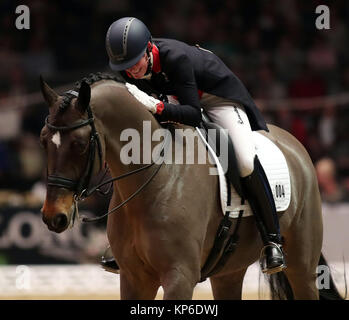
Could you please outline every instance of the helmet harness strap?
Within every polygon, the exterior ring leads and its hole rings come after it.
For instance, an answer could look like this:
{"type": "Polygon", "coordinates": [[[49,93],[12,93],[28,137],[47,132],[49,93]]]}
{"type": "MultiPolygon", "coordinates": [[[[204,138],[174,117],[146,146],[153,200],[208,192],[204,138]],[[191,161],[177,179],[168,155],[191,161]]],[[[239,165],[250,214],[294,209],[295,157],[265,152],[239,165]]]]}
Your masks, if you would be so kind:
{"type": "Polygon", "coordinates": [[[151,73],[153,65],[153,58],[152,53],[153,43],[151,37],[150,39],[146,50],[147,56],[147,60],[148,64],[146,74],[145,72],[145,76],[147,76],[151,73]]]}

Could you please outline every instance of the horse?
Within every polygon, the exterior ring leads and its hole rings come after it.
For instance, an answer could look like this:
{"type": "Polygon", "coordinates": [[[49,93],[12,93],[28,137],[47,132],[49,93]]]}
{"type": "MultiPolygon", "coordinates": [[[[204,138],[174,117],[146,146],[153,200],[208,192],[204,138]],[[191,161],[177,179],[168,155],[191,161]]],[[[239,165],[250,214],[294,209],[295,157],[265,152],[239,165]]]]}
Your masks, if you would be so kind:
{"type": "MultiPolygon", "coordinates": [[[[155,299],[158,289],[162,285],[165,299],[192,299],[194,288],[201,278],[201,270],[211,250],[222,215],[219,199],[218,177],[209,173],[210,163],[179,164],[169,163],[148,165],[146,169],[139,163],[121,161],[120,155],[128,140],[122,138],[123,130],[136,130],[140,136],[141,155],[144,147],[143,121],[150,123],[152,134],[162,126],[127,89],[125,84],[111,77],[94,75],[78,82],[76,90],[59,96],[41,77],[41,91],[50,111],[39,137],[47,155],[47,195],[41,210],[43,221],[51,231],[59,233],[72,226],[77,211],[76,204],[92,176],[100,172],[104,163],[108,164],[112,177],[123,176],[128,177],[113,183],[113,192],[109,206],[110,210],[118,206],[118,211],[108,215],[107,224],[107,236],[113,254],[120,268],[120,299],[155,299]],[[144,187],[132,200],[128,198],[142,183],[144,187]]],[[[284,271],[277,274],[280,281],[275,286],[287,285],[288,293],[284,298],[305,299],[318,299],[325,295],[318,289],[316,283],[317,274],[316,270],[319,263],[326,263],[321,252],[323,235],[321,200],[316,175],[311,159],[302,144],[288,132],[274,125],[268,124],[269,132],[260,132],[276,144],[286,157],[291,183],[291,201],[288,209],[280,213],[280,229],[283,236],[287,267],[284,271]]],[[[257,261],[263,244],[259,236],[254,217],[243,217],[240,226],[240,241],[233,256],[229,258],[223,268],[209,278],[214,299],[242,299],[242,289],[244,276],[248,267],[257,261]]],[[[151,151],[159,147],[159,141],[151,141],[151,151]]],[[[175,128],[194,129],[188,126],[174,124],[175,128]]],[[[195,140],[195,149],[202,142],[195,140]]]]}

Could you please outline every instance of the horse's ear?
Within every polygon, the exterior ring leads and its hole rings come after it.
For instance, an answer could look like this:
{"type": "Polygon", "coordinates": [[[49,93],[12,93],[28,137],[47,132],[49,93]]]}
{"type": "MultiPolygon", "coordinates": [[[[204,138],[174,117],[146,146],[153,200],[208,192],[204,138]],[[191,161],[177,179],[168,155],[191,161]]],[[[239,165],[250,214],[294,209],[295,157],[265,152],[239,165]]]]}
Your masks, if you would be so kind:
{"type": "Polygon", "coordinates": [[[58,98],[58,94],[51,88],[48,85],[44,80],[42,76],[40,74],[40,83],[41,91],[45,100],[49,107],[50,107],[56,102],[58,98]]]}
{"type": "Polygon", "coordinates": [[[91,94],[91,90],[89,85],[84,81],[82,81],[81,84],[79,91],[79,93],[76,105],[79,110],[83,113],[85,112],[90,102],[91,94]]]}

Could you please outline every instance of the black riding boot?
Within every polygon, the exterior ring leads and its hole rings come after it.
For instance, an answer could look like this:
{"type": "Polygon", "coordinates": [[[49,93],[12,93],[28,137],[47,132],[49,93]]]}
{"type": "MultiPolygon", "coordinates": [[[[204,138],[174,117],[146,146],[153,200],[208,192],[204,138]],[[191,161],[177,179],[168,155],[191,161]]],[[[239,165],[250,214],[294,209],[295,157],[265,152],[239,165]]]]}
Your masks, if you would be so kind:
{"type": "Polygon", "coordinates": [[[249,203],[257,222],[257,226],[260,232],[264,246],[261,253],[260,261],[262,272],[270,274],[282,271],[286,266],[282,249],[279,225],[275,204],[271,189],[263,168],[261,165],[257,156],[255,156],[254,163],[254,170],[251,175],[242,178],[242,184],[244,193],[249,203]]]}
{"type": "Polygon", "coordinates": [[[108,246],[103,255],[100,263],[105,270],[114,273],[119,273],[119,267],[117,263],[116,262],[111,250],[110,246],[108,246]]]}

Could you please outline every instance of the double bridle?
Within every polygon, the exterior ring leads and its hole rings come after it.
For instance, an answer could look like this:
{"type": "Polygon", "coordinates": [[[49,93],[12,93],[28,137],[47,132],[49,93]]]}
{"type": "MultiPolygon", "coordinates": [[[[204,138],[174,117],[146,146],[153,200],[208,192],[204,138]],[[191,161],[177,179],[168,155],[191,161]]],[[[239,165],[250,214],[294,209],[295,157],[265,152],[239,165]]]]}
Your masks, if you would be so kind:
{"type": "MultiPolygon", "coordinates": [[[[114,178],[109,179],[89,189],[90,183],[92,178],[96,155],[96,146],[97,148],[101,171],[103,165],[101,144],[98,133],[95,127],[93,114],[90,105],[88,105],[87,110],[88,118],[70,126],[55,126],[49,123],[49,116],[46,117],[45,122],[48,129],[60,132],[68,132],[88,125],[91,127],[91,131],[89,143],[89,154],[85,170],[79,180],[72,180],[72,179],[55,175],[47,175],[47,185],[63,188],[74,191],[74,201],[75,207],[73,217],[73,221],[74,223],[75,215],[78,214],[78,202],[86,198],[95,192],[100,191],[100,187],[113,182],[137,173],[150,167],[157,163],[159,158],[164,155],[164,149],[168,140],[169,132],[167,132],[158,159],[147,165],[114,178]]],[[[148,185],[158,172],[161,167],[163,162],[161,161],[156,169],[143,185],[138,188],[133,194],[121,203],[103,215],[95,218],[82,217],[82,222],[94,222],[100,220],[119,209],[143,190],[148,185]]],[[[78,97],[78,92],[71,90],[64,93],[71,97],[78,97]]]]}

